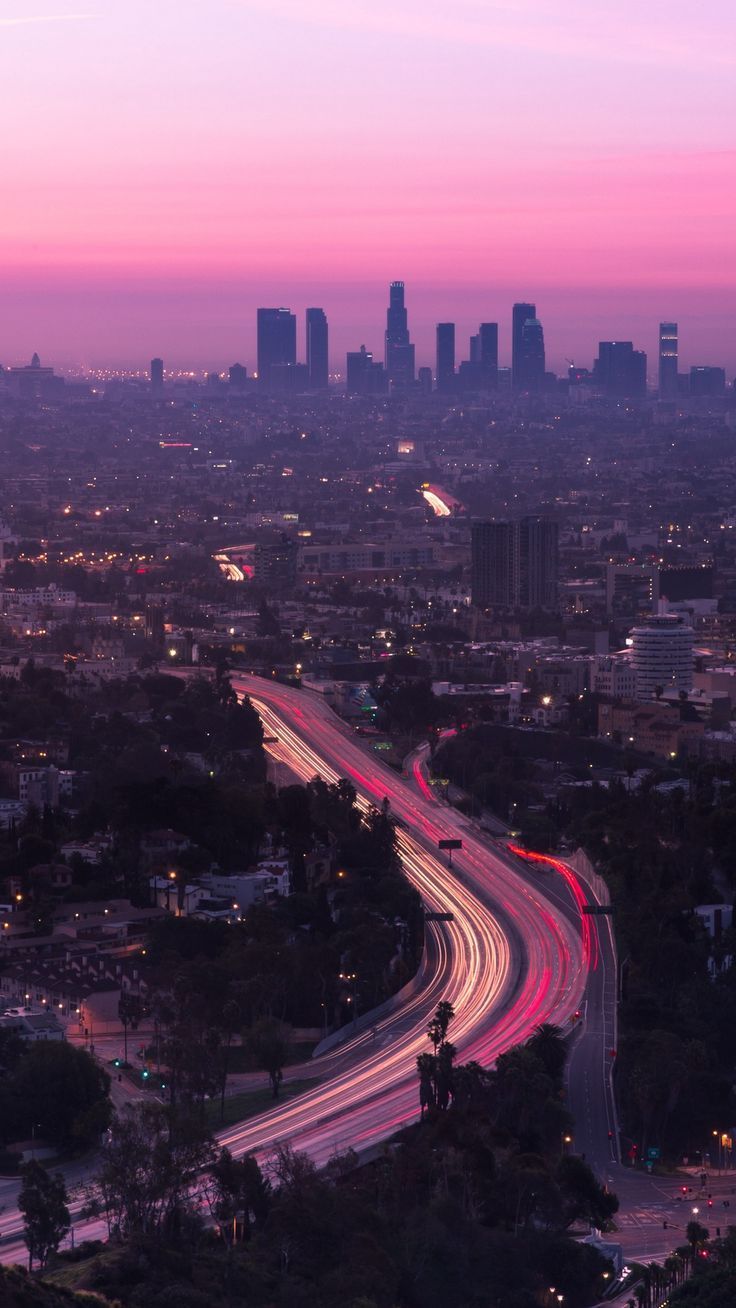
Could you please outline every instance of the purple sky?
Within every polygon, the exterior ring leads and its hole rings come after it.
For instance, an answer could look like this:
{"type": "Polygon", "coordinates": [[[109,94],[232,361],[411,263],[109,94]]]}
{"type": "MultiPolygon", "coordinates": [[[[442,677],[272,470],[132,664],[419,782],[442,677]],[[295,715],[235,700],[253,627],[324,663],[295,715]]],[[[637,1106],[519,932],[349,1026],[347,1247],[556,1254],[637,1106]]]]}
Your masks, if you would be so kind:
{"type": "Polygon", "coordinates": [[[403,277],[419,362],[432,362],[434,322],[450,318],[458,323],[458,354],[481,318],[501,322],[501,362],[508,361],[511,302],[534,299],[544,323],[551,366],[590,362],[600,337],[628,336],[653,355],[659,318],[679,320],[682,364],[713,362],[735,373],[736,8],[724,0],[694,10],[689,0],[506,0],[215,0],[25,0],[0,0],[0,70],[6,106],[0,239],[3,301],[0,362],[18,362],[34,350],[62,365],[142,365],[159,352],[170,366],[223,367],[237,359],[253,366],[256,304],[324,305],[330,319],[334,365],[362,341],[380,355],[388,280],[403,277]]]}

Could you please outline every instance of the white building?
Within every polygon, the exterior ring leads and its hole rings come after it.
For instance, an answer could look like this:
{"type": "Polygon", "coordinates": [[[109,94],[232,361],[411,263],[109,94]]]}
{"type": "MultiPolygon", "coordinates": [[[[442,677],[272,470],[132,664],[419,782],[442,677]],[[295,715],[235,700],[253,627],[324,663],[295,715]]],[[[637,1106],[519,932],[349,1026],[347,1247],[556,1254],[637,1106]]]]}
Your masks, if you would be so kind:
{"type": "Polygon", "coordinates": [[[65,1036],[64,1030],[54,1013],[46,1010],[24,1007],[7,1009],[0,1017],[0,1031],[13,1033],[30,1042],[54,1040],[63,1040],[65,1036]]]}
{"type": "Polygon", "coordinates": [[[693,629],[675,614],[665,613],[653,616],[640,626],[635,627],[631,632],[632,648],[632,662],[636,678],[636,699],[646,701],[655,697],[657,688],[690,691],[693,685],[693,646],[694,636],[693,629]]]}
{"type": "Polygon", "coordinates": [[[636,673],[632,662],[628,654],[615,654],[613,655],[596,657],[593,662],[592,688],[594,692],[613,699],[634,699],[636,694],[636,673]]]}

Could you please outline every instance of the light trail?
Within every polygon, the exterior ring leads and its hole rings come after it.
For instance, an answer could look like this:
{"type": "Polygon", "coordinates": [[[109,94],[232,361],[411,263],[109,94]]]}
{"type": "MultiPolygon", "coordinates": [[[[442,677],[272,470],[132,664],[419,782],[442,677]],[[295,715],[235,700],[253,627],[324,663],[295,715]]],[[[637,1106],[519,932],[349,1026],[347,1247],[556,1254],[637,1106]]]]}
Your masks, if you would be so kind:
{"type": "Polygon", "coordinates": [[[241,567],[228,557],[226,553],[218,553],[213,556],[227,580],[241,582],[245,580],[245,574],[241,567]]]}
{"type": "MultiPolygon", "coordinates": [[[[463,817],[421,793],[359,747],[346,726],[315,696],[259,678],[235,675],[231,680],[237,693],[250,696],[263,721],[271,753],[305,781],[319,774],[329,783],[346,776],[353,781],[362,811],[386,798],[397,821],[397,843],[405,872],[429,910],[452,914],[452,921],[427,924],[426,946],[417,991],[367,1031],[358,1031],[341,1046],[349,1066],[312,1090],[217,1134],[217,1139],[237,1156],[252,1152],[264,1163],[276,1141],[287,1141],[323,1166],[335,1152],[351,1148],[364,1153],[418,1116],[416,1056],[428,1048],[426,1026],[440,999],[450,1000],[455,1010],[451,1036],[463,1060],[490,1066],[504,1050],[528,1038],[543,1021],[566,1025],[582,998],[588,967],[579,925],[541,888],[529,884],[509,857],[479,841],[463,817]],[[455,869],[450,871],[436,854],[439,839],[461,838],[464,846],[454,855],[455,869]]],[[[15,1261],[21,1252],[19,1213],[12,1209],[0,1216],[1,1261],[15,1261]]],[[[75,1238],[104,1238],[107,1230],[99,1220],[75,1222],[75,1238]]]]}
{"type": "Polygon", "coordinates": [[[447,504],[434,491],[427,489],[423,489],[422,494],[425,499],[436,515],[440,517],[451,516],[451,511],[447,504]]]}
{"type": "MultiPolygon", "coordinates": [[[[474,838],[459,815],[439,809],[433,798],[416,797],[406,783],[355,744],[349,732],[316,697],[258,678],[234,676],[232,680],[237,693],[249,695],[272,738],[267,749],[305,782],[317,774],[332,783],[345,776],[354,783],[362,811],[387,799],[397,823],[397,843],[405,872],[430,910],[453,914],[442,935],[432,929],[437,954],[436,975],[444,968],[442,995],[456,1008],[451,1035],[462,1057],[490,1065],[504,1049],[528,1037],[542,1021],[566,1022],[581,998],[586,976],[579,929],[539,891],[531,887],[509,861],[474,838]],[[449,871],[435,853],[439,839],[458,837],[461,824],[464,849],[455,855],[455,873],[449,871]]],[[[398,1015],[392,1014],[377,1024],[376,1044],[391,1043],[372,1051],[361,1036],[366,1055],[358,1065],[299,1098],[221,1136],[234,1153],[263,1150],[276,1138],[286,1138],[322,1163],[336,1147],[364,1147],[377,1143],[417,1115],[415,1058],[427,1048],[426,1027],[440,990],[436,985],[427,996],[422,990],[398,1015]]]]}

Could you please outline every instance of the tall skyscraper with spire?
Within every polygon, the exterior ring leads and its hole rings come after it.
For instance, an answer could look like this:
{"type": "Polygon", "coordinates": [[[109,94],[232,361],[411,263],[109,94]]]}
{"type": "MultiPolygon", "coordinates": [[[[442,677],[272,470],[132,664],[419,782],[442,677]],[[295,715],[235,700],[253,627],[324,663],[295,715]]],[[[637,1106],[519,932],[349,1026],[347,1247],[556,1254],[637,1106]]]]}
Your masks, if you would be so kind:
{"type": "Polygon", "coordinates": [[[392,389],[404,389],[413,384],[415,377],[415,352],[409,336],[407,313],[404,297],[404,282],[395,281],[390,284],[385,337],[385,362],[386,372],[392,389]]]}

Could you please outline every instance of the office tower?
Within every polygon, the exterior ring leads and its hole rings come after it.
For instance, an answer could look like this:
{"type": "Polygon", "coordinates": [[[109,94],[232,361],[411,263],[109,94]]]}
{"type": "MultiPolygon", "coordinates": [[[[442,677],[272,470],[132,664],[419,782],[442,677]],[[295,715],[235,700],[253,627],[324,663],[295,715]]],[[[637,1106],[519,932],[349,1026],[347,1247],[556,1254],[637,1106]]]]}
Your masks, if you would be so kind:
{"type": "Polygon", "coordinates": [[[553,610],[557,608],[558,558],[558,529],[556,521],[539,517],[526,517],[517,521],[475,522],[471,529],[471,586],[473,603],[479,607],[521,608],[526,609],[542,608],[553,610]]]}
{"type": "Polygon", "coordinates": [[[274,365],[296,363],[296,317],[287,308],[258,308],[257,313],[257,345],[259,389],[268,392],[271,388],[271,370],[274,365]]]}
{"type": "Polygon", "coordinates": [[[545,517],[526,516],[517,524],[518,538],[518,605],[526,609],[544,609],[555,610],[558,605],[558,523],[545,517]]]}
{"type": "Polygon", "coordinates": [[[526,319],[522,326],[520,348],[517,370],[518,388],[524,391],[539,391],[544,384],[545,366],[545,350],[542,323],[535,317],[526,319]]]}
{"type": "Polygon", "coordinates": [[[644,398],[646,394],[646,379],[647,357],[644,352],[634,350],[632,342],[628,341],[603,342],[599,343],[599,353],[594,365],[594,377],[596,385],[607,394],[613,397],[632,398],[644,398]]]}
{"type": "Polygon", "coordinates": [[[522,388],[522,375],[521,371],[523,330],[525,322],[536,318],[536,307],[533,303],[515,303],[512,312],[512,387],[517,388],[522,388]]]}
{"type": "Polygon", "coordinates": [[[306,313],[306,355],[310,390],[327,390],[329,379],[328,354],[328,325],[325,311],[320,308],[307,308],[306,313]]]}
{"type": "Polygon", "coordinates": [[[471,593],[472,603],[479,608],[496,607],[511,607],[513,603],[514,546],[512,522],[474,522],[471,527],[471,593]]]}
{"type": "Polygon", "coordinates": [[[725,370],[719,367],[703,366],[693,366],[690,370],[690,395],[697,397],[716,397],[724,394],[726,383],[725,370]]]}
{"type": "Polygon", "coordinates": [[[485,322],[480,324],[479,330],[480,350],[480,362],[483,374],[484,384],[487,389],[496,389],[498,382],[498,323],[485,322]]]}
{"type": "Polygon", "coordinates": [[[480,353],[481,349],[480,334],[477,333],[470,336],[469,341],[469,362],[473,365],[480,365],[480,353]]]}
{"type": "Polygon", "coordinates": [[[388,379],[384,368],[381,363],[374,361],[372,353],[367,351],[365,346],[361,344],[360,351],[347,353],[346,364],[346,392],[350,395],[378,395],[386,393],[388,386],[388,379]]]}
{"type": "Polygon", "coordinates": [[[455,324],[450,322],[436,324],[436,385],[439,392],[451,392],[455,385],[455,324]]]}
{"type": "Polygon", "coordinates": [[[278,362],[271,365],[269,391],[273,394],[290,396],[306,393],[310,388],[309,373],[306,365],[293,362],[278,362]]]}
{"type": "Polygon", "coordinates": [[[152,391],[159,392],[163,389],[164,379],[164,364],[161,358],[156,357],[151,360],[150,367],[150,378],[152,391]]]}
{"type": "Polygon", "coordinates": [[[676,323],[668,322],[662,322],[659,326],[659,371],[658,378],[660,399],[671,399],[676,397],[678,393],[678,328],[676,323]]]}
{"type": "Polygon", "coordinates": [[[236,391],[242,391],[246,389],[247,385],[247,367],[239,363],[236,363],[229,367],[228,374],[230,388],[236,391]]]}
{"type": "Polygon", "coordinates": [[[425,366],[418,368],[417,381],[422,394],[432,394],[432,368],[425,366]]]}
{"type": "Polygon", "coordinates": [[[390,385],[395,389],[406,389],[414,382],[415,374],[414,346],[410,342],[406,309],[404,299],[404,282],[396,281],[390,284],[385,337],[385,365],[390,385]]]}
{"type": "Polygon", "coordinates": [[[679,615],[666,613],[653,616],[640,626],[635,627],[631,633],[632,645],[632,661],[636,678],[636,697],[640,700],[649,700],[656,696],[658,687],[689,691],[693,684],[693,650],[694,636],[693,629],[684,623],[679,615]]]}
{"type": "Polygon", "coordinates": [[[274,532],[264,532],[255,544],[253,582],[271,592],[279,592],[290,589],[295,585],[297,573],[298,551],[296,542],[288,536],[274,532]]]}

